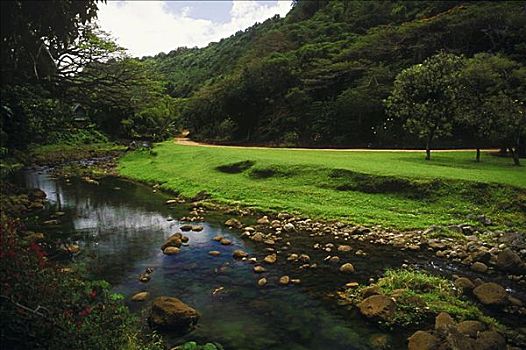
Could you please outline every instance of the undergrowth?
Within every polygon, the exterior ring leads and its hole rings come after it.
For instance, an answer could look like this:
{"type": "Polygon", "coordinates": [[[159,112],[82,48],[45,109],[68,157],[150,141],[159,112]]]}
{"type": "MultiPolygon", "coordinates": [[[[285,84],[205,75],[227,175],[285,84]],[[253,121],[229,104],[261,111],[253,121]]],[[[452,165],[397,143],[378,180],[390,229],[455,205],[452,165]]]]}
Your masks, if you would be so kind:
{"type": "MultiPolygon", "coordinates": [[[[449,280],[420,271],[398,269],[400,270],[386,270],[383,276],[375,284],[379,289],[380,294],[393,297],[396,301],[396,311],[393,318],[385,321],[388,326],[414,326],[432,322],[435,316],[441,312],[447,312],[457,320],[478,320],[484,323],[498,328],[502,327],[496,320],[486,315],[474,304],[462,298],[461,293],[449,280]]],[[[362,293],[368,286],[363,286],[355,290],[349,291],[349,296],[355,304],[363,300],[362,293]]]]}

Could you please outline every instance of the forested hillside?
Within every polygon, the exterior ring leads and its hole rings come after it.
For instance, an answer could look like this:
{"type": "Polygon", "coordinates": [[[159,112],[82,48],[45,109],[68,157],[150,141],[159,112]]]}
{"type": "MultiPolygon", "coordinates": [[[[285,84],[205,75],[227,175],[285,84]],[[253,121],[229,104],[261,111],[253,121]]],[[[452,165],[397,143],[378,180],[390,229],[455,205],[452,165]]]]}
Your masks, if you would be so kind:
{"type": "MultiPolygon", "coordinates": [[[[379,147],[414,146],[419,143],[415,137],[408,138],[402,126],[403,121],[386,116],[384,101],[392,91],[394,79],[401,71],[441,51],[470,57],[479,52],[498,54],[518,63],[526,61],[526,14],[523,2],[409,1],[299,1],[284,19],[275,17],[204,48],[182,48],[142,59],[147,65],[160,73],[166,82],[167,92],[177,99],[181,126],[190,129],[192,138],[210,141],[294,145],[375,146],[379,147]]],[[[450,146],[471,146],[471,135],[459,126],[447,137],[443,137],[437,142],[450,146]]]]}

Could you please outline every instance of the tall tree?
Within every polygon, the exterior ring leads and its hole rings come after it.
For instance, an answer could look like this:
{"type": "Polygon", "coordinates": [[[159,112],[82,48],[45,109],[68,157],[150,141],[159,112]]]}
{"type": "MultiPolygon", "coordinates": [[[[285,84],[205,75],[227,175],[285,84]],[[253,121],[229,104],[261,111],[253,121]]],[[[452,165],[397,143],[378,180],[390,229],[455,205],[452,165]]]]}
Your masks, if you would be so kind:
{"type": "MultiPolygon", "coordinates": [[[[524,88],[526,77],[521,71],[526,70],[520,64],[504,56],[481,53],[468,60],[460,75],[460,81],[461,87],[459,95],[457,118],[460,123],[467,126],[476,139],[476,162],[480,161],[480,147],[482,143],[502,144],[511,149],[513,154],[517,156],[522,131],[521,120],[521,102],[524,98],[524,88]]],[[[518,163],[518,157],[514,157],[515,163],[518,163]]]]}
{"type": "Polygon", "coordinates": [[[404,70],[398,74],[395,80],[393,91],[386,101],[387,111],[391,116],[404,120],[406,128],[412,133],[425,140],[426,148],[426,160],[430,160],[432,143],[435,137],[445,136],[450,134],[453,127],[453,121],[456,109],[455,104],[459,86],[459,74],[463,64],[461,57],[451,54],[441,52],[425,60],[422,64],[418,64],[404,70]]]}

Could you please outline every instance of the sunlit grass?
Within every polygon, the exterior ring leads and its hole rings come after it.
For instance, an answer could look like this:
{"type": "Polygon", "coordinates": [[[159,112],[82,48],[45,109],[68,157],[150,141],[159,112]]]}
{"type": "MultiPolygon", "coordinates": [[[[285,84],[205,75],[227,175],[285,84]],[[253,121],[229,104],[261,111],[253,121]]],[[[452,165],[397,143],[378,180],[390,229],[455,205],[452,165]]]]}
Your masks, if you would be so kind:
{"type": "Polygon", "coordinates": [[[525,218],[520,206],[526,198],[526,168],[511,166],[511,160],[484,154],[481,163],[474,162],[474,154],[467,152],[435,153],[432,161],[425,161],[423,153],[407,152],[359,152],[271,149],[250,149],[186,146],[166,142],[156,145],[154,152],[140,151],[126,155],[120,162],[119,170],[122,175],[145,182],[161,184],[161,188],[177,192],[186,197],[192,197],[204,190],[217,202],[247,206],[266,211],[286,211],[308,215],[315,218],[336,219],[348,222],[371,225],[375,224],[404,229],[469,222],[465,217],[469,214],[487,214],[495,223],[516,226],[524,225],[525,218]],[[240,164],[240,169],[234,168],[240,164]]]}

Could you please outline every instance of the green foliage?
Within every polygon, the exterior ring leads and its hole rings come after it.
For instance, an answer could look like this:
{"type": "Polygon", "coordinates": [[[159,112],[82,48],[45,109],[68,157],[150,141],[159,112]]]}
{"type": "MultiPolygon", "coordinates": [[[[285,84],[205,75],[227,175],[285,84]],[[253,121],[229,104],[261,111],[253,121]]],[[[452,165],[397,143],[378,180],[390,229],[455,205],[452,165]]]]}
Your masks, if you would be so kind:
{"type": "MultiPolygon", "coordinates": [[[[446,312],[458,321],[465,320],[479,320],[488,325],[501,329],[503,327],[494,319],[487,316],[475,305],[462,297],[461,292],[455,288],[452,282],[442,277],[432,275],[423,271],[399,269],[395,270],[386,270],[384,274],[374,285],[378,287],[380,294],[393,298],[396,303],[396,310],[392,318],[380,321],[384,325],[390,327],[420,327],[433,324],[435,316],[441,312],[446,312]]],[[[364,298],[363,293],[368,286],[362,286],[356,289],[350,289],[340,295],[344,299],[358,305],[364,298]]]]}
{"type": "Polygon", "coordinates": [[[80,1],[58,0],[53,0],[52,3],[17,1],[9,1],[1,3],[1,72],[2,85],[16,81],[31,79],[48,78],[53,75],[57,67],[53,62],[56,51],[76,39],[82,26],[96,17],[97,5],[95,0],[80,1]]]}
{"type": "MultiPolygon", "coordinates": [[[[441,277],[431,275],[425,272],[413,270],[401,270],[387,270],[376,284],[380,289],[380,293],[389,296],[395,294],[397,308],[393,319],[389,321],[389,325],[406,326],[413,326],[433,320],[434,317],[441,312],[446,312],[458,320],[479,320],[490,325],[501,327],[495,320],[487,316],[474,305],[461,297],[461,291],[454,287],[452,282],[441,277]]],[[[359,302],[360,288],[356,294],[359,302]]]]}
{"type": "Polygon", "coordinates": [[[108,143],[109,141],[107,137],[99,131],[95,129],[92,124],[92,126],[85,128],[79,129],[75,128],[69,129],[64,129],[56,131],[50,131],[45,140],[45,144],[53,144],[76,145],[96,144],[103,143],[108,143]]]}
{"type": "MultiPolygon", "coordinates": [[[[172,96],[184,99],[180,112],[182,125],[191,131],[190,136],[196,139],[229,142],[265,143],[283,145],[414,146],[419,143],[402,129],[405,120],[387,117],[382,101],[389,96],[395,77],[404,69],[420,63],[445,48],[453,54],[470,56],[479,52],[500,53],[518,62],[525,59],[523,51],[526,22],[521,5],[516,2],[417,1],[399,2],[372,1],[298,1],[285,19],[273,18],[201,49],[180,48],[169,53],[142,59],[167,81],[167,92],[172,96]]],[[[452,126],[448,123],[438,133],[440,145],[460,145],[468,143],[467,137],[456,130],[450,137],[452,126]]]]}
{"type": "Polygon", "coordinates": [[[0,310],[2,333],[2,344],[11,349],[43,348],[62,349],[165,349],[162,343],[156,335],[148,339],[143,338],[139,331],[139,321],[128,310],[121,300],[115,300],[107,282],[84,280],[73,274],[60,271],[47,261],[47,252],[42,244],[31,242],[28,247],[21,244],[20,235],[24,233],[17,222],[2,215],[1,221],[0,252],[2,299],[0,310]]]}
{"type": "Polygon", "coordinates": [[[176,347],[175,348],[175,349],[180,350],[223,350],[223,348],[220,344],[214,343],[207,343],[203,345],[200,345],[193,341],[190,341],[176,347]]]}
{"type": "Polygon", "coordinates": [[[391,96],[387,99],[386,104],[389,114],[394,117],[403,120],[408,130],[419,137],[426,140],[428,151],[434,137],[445,136],[449,135],[453,128],[453,122],[455,115],[455,104],[460,86],[459,76],[463,63],[461,58],[452,54],[440,53],[424,61],[424,63],[413,66],[402,71],[396,78],[391,96]]]}
{"type": "Polygon", "coordinates": [[[192,198],[202,191],[208,192],[213,200],[224,203],[253,207],[265,211],[277,211],[296,212],[317,218],[340,220],[359,224],[382,225],[401,229],[426,228],[432,225],[446,225],[466,222],[468,215],[486,215],[499,226],[523,227],[526,223],[524,203],[526,183],[525,169],[510,166],[505,158],[487,156],[484,163],[474,163],[469,152],[436,153],[434,162],[428,165],[416,152],[363,152],[275,149],[184,146],[166,142],[154,146],[155,158],[146,152],[129,153],[120,160],[119,171],[121,175],[150,183],[162,183],[161,188],[192,198]]]}

